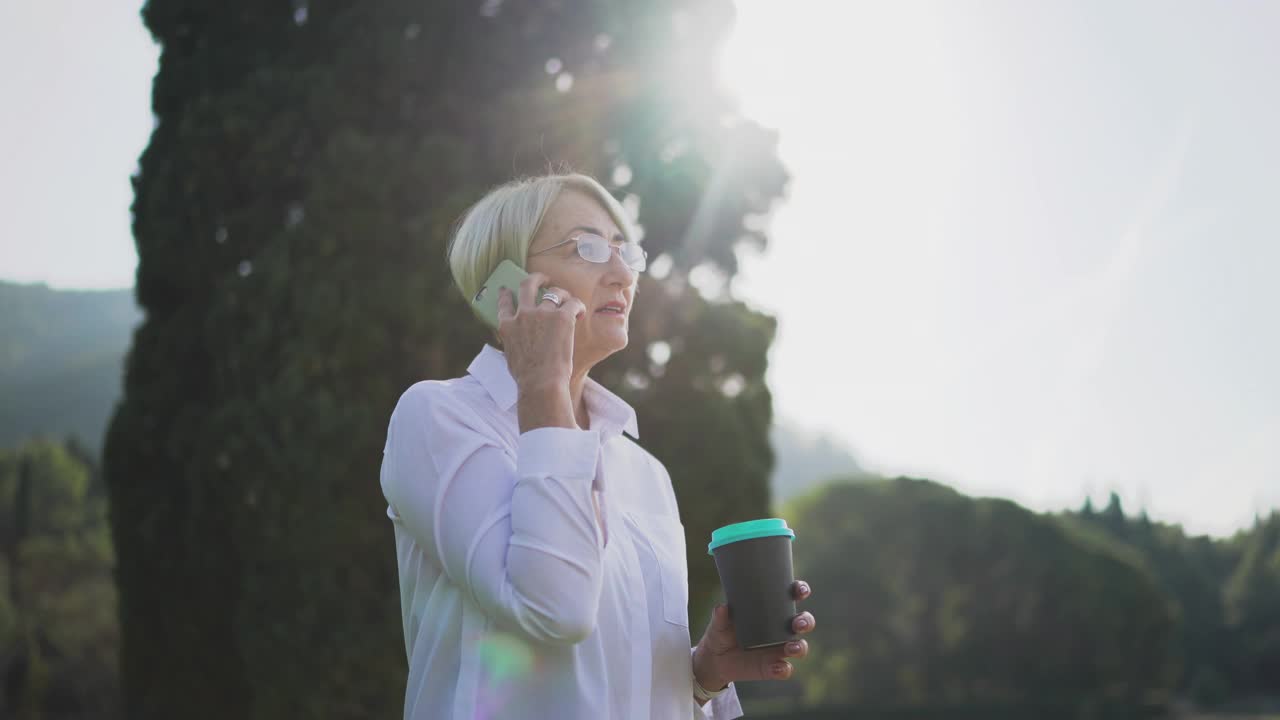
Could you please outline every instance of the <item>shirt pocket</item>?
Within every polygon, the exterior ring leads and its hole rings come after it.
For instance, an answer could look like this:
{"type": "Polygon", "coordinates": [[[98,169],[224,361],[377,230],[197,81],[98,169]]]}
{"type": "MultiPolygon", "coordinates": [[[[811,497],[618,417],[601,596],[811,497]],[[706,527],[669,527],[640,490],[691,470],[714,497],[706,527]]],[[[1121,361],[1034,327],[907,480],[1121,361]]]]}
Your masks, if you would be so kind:
{"type": "Polygon", "coordinates": [[[688,615],[688,590],[685,530],[678,517],[667,515],[628,511],[626,515],[636,527],[639,537],[638,545],[649,550],[657,563],[664,620],[670,623],[687,628],[689,624],[688,615]]]}

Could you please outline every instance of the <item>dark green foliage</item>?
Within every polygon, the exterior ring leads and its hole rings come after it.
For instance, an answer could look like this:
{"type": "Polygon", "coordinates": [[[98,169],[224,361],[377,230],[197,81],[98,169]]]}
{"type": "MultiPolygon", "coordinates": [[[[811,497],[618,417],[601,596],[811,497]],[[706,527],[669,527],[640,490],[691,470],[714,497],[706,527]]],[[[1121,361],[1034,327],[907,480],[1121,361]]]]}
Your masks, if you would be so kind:
{"type": "Polygon", "coordinates": [[[106,519],[106,498],[98,475],[82,447],[36,439],[14,450],[0,450],[0,675],[5,681],[0,700],[0,717],[15,719],[82,716],[113,718],[118,700],[116,595],[111,573],[113,559],[106,519]]]}
{"type": "MultiPolygon", "coordinates": [[[[529,2],[523,3],[318,2],[193,4],[182,0],[151,0],[142,15],[163,49],[153,94],[157,125],[136,177],[137,299],[147,313],[128,361],[125,397],[108,432],[105,462],[119,562],[123,690],[130,718],[396,717],[402,704],[404,660],[392,540],[376,476],[387,419],[399,393],[417,379],[459,376],[488,336],[453,289],[443,259],[447,231],[465,207],[496,182],[563,164],[607,180],[625,163],[633,178],[618,194],[635,194],[651,257],[673,256],[671,275],[642,281],[630,346],[595,374],[637,405],[643,443],[667,464],[679,493],[692,549],[718,524],[768,512],[770,396],[763,380],[774,321],[734,303],[711,303],[683,287],[688,270],[705,261],[735,272],[734,243],[764,239],[742,225],[746,214],[766,212],[785,179],[774,153],[776,137],[741,119],[711,85],[717,40],[726,30],[730,3],[529,2]],[[676,348],[666,368],[651,366],[644,348],[660,338],[676,348]],[[559,92],[546,68],[553,57],[575,78],[570,92],[559,92]],[[717,389],[736,373],[745,389],[732,398],[717,389]]],[[[705,562],[691,566],[696,605],[709,599],[715,571],[705,562]]]]}
{"type": "Polygon", "coordinates": [[[1089,505],[1080,513],[1064,516],[1062,520],[1081,530],[1092,531],[1141,554],[1161,585],[1162,591],[1175,601],[1180,618],[1176,654],[1182,660],[1177,687],[1201,705],[1214,706],[1230,698],[1280,693],[1280,606],[1280,514],[1274,513],[1227,541],[1187,536],[1179,526],[1153,522],[1144,515],[1127,517],[1117,496],[1113,494],[1104,512],[1089,514],[1089,505]]]}
{"type": "Polygon", "coordinates": [[[1273,512],[1268,518],[1259,520],[1249,533],[1240,538],[1241,558],[1227,583],[1224,595],[1227,621],[1238,642],[1243,668],[1241,679],[1252,692],[1280,695],[1280,513],[1273,512]]]}
{"type": "Polygon", "coordinates": [[[1111,543],[1097,543],[1005,500],[971,499],[931,482],[901,478],[893,481],[834,484],[798,500],[784,512],[797,528],[796,571],[819,589],[808,608],[819,618],[822,633],[802,674],[807,702],[929,706],[1043,702],[1074,704],[1086,699],[1125,704],[1168,699],[1177,662],[1170,649],[1177,623],[1171,605],[1137,555],[1111,543]]]}

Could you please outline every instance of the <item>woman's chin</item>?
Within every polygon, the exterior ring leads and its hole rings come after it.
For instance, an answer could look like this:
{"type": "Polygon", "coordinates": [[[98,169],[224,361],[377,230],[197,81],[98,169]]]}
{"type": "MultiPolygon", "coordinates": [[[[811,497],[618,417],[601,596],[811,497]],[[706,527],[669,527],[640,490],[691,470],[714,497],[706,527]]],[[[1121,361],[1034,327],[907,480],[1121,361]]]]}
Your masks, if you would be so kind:
{"type": "Polygon", "coordinates": [[[602,344],[609,348],[609,352],[616,352],[626,348],[629,340],[627,332],[624,330],[617,332],[610,333],[602,344]]]}
{"type": "Polygon", "coordinates": [[[593,345],[606,355],[617,352],[626,348],[629,341],[628,332],[625,326],[606,328],[592,328],[591,339],[593,345]]]}

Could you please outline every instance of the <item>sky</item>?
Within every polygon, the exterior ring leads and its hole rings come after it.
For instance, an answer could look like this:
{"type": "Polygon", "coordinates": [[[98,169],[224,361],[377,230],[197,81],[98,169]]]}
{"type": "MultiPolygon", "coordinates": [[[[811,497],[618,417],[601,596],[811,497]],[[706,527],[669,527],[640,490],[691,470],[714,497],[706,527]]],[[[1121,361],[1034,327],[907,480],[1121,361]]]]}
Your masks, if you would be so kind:
{"type": "Polygon", "coordinates": [[[130,225],[131,179],[153,126],[149,92],[160,52],[139,18],[140,2],[83,2],[68,0],[0,3],[0,87],[4,88],[6,104],[0,115],[0,193],[6,210],[0,214],[0,278],[22,282],[44,282],[60,288],[115,288],[132,286],[137,258],[130,225]]]}
{"type": "MultiPolygon", "coordinates": [[[[780,131],[780,154],[793,180],[769,221],[771,244],[764,254],[744,251],[733,294],[779,318],[768,378],[780,419],[840,439],[872,471],[930,477],[974,494],[1005,496],[1039,510],[1061,509],[1117,491],[1127,506],[1199,532],[1228,534],[1280,502],[1280,364],[1280,141],[1279,4],[1268,0],[1128,2],[820,2],[740,0],[737,24],[723,55],[722,74],[749,116],[780,131]]],[[[5,162],[0,163],[0,278],[70,288],[128,287],[137,263],[129,223],[130,179],[153,126],[148,99],[159,53],[130,3],[44,2],[0,5],[0,72],[8,101],[0,119],[5,162]]]]}
{"type": "Polygon", "coordinates": [[[1280,2],[978,2],[776,3],[740,0],[738,26],[724,54],[723,73],[750,117],[780,130],[780,155],[794,177],[771,221],[771,246],[763,256],[748,255],[734,293],[780,317],[768,375],[778,415],[841,437],[871,469],[935,478],[974,494],[1006,496],[1038,509],[1077,507],[1086,495],[1102,501],[1115,490],[1127,505],[1202,533],[1227,534],[1280,502],[1280,107],[1280,2]]]}

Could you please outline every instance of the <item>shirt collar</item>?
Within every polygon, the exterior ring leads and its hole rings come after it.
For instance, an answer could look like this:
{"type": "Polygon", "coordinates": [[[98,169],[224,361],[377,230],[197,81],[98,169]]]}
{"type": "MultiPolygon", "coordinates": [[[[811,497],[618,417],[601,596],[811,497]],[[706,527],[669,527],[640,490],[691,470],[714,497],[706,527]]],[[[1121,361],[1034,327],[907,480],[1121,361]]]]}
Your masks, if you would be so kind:
{"type": "MultiPolygon", "coordinates": [[[[584,383],[583,394],[593,429],[608,435],[615,435],[624,431],[633,438],[638,439],[638,427],[636,413],[628,403],[589,376],[584,383]]],[[[518,399],[518,387],[510,371],[504,352],[486,343],[467,369],[468,373],[474,377],[504,411],[512,412],[518,399]]]]}

